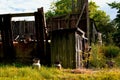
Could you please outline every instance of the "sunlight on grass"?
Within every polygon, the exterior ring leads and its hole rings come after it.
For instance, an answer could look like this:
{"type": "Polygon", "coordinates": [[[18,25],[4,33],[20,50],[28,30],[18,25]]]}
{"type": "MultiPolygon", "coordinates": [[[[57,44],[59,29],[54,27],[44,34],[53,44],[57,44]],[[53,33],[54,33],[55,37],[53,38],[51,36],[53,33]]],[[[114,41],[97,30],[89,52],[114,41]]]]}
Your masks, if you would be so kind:
{"type": "Polygon", "coordinates": [[[33,70],[31,66],[18,67],[6,65],[7,66],[1,66],[0,69],[0,80],[97,80],[95,79],[100,80],[119,80],[120,78],[120,69],[114,69],[116,68],[111,69],[105,68],[107,69],[95,70],[91,70],[91,72],[89,73],[73,73],[72,74],[71,69],[64,69],[60,70],[55,68],[50,68],[42,66],[40,70],[34,69],[33,70]]]}

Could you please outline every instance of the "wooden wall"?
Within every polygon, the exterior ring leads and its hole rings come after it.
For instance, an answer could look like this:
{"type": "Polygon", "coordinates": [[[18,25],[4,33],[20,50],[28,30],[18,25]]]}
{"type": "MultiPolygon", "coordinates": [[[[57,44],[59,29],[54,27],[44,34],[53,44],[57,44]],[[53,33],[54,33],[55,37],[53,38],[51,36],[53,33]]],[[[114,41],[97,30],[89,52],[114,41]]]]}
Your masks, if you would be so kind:
{"type": "Polygon", "coordinates": [[[58,16],[51,18],[47,20],[47,25],[48,31],[50,31],[62,29],[69,29],[76,28],[77,18],[78,20],[79,14],[68,14],[66,15],[58,16]]]}
{"type": "Polygon", "coordinates": [[[63,67],[66,68],[75,68],[76,64],[75,66],[75,31],[69,29],[67,30],[57,30],[52,32],[51,35],[51,62],[53,65],[56,61],[60,61],[63,67]]]}
{"type": "MultiPolygon", "coordinates": [[[[15,61],[13,62],[18,62],[28,64],[32,64],[32,60],[35,56],[36,58],[36,43],[34,42],[25,43],[23,42],[14,42],[14,48],[16,53],[15,54],[15,59],[14,57],[15,61]]],[[[0,43],[0,62],[4,62],[3,57],[4,59],[3,49],[2,47],[2,43],[0,43]]],[[[7,61],[9,61],[8,59],[7,61]]]]}
{"type": "Polygon", "coordinates": [[[36,33],[35,30],[35,22],[33,21],[12,21],[11,23],[13,36],[14,40],[19,34],[19,38],[23,38],[25,35],[29,35],[30,37],[34,39],[36,37],[34,37],[36,33]]]}

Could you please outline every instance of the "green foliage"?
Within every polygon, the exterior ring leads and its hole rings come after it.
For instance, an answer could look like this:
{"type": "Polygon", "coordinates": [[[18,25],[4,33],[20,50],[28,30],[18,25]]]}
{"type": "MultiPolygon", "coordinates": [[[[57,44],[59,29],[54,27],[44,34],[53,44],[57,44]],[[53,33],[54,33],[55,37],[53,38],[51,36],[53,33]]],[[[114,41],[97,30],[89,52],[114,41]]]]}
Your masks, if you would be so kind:
{"type": "Polygon", "coordinates": [[[120,9],[120,2],[118,2],[118,3],[114,1],[114,2],[108,4],[110,7],[111,5],[111,9],[112,8],[120,9]]]}
{"type": "Polygon", "coordinates": [[[116,45],[120,47],[120,29],[116,31],[113,35],[113,39],[116,45]]]}
{"type": "Polygon", "coordinates": [[[114,26],[116,29],[116,31],[113,35],[114,43],[115,41],[116,45],[120,46],[120,41],[119,43],[120,39],[120,2],[114,2],[107,4],[112,8],[113,8],[117,10],[117,15],[115,19],[114,18],[115,25],[114,26]]]}
{"type": "Polygon", "coordinates": [[[55,9],[56,14],[61,15],[61,14],[65,14],[71,12],[72,7],[72,3],[71,0],[61,0],[55,3],[56,11],[55,9]]]}
{"type": "Polygon", "coordinates": [[[61,0],[51,3],[51,7],[49,11],[46,13],[46,17],[48,18],[53,16],[57,16],[65,14],[68,14],[72,12],[72,1],[70,0],[61,0]]]}
{"type": "Polygon", "coordinates": [[[113,68],[114,67],[120,67],[120,48],[116,47],[118,46],[110,45],[106,46],[102,45],[103,46],[96,45],[92,45],[92,49],[90,59],[90,67],[93,68],[101,68],[108,67],[112,67],[112,66],[111,66],[107,63],[112,62],[113,63],[113,68]]]}
{"type": "MultiPolygon", "coordinates": [[[[91,18],[98,22],[107,23],[106,22],[108,23],[110,21],[110,17],[104,12],[105,11],[99,10],[99,6],[96,5],[96,3],[91,1],[90,3],[89,1],[89,8],[90,14],[89,12],[90,16],[89,14],[90,18],[91,18]]],[[[98,23],[97,22],[97,24],[98,24],[98,23]]],[[[99,24],[100,24],[101,23],[99,23],[99,24]]],[[[104,23],[104,25],[105,25],[105,24],[104,23]]]]}
{"type": "Polygon", "coordinates": [[[101,52],[101,47],[103,46],[95,45],[93,43],[92,48],[90,59],[90,67],[101,68],[105,67],[106,63],[106,61],[102,53],[101,52]]]}
{"type": "Polygon", "coordinates": [[[119,48],[115,46],[109,45],[110,46],[105,46],[101,48],[104,50],[102,50],[104,54],[105,57],[108,58],[113,58],[117,57],[120,53],[120,49],[119,48]]]}
{"type": "Polygon", "coordinates": [[[115,63],[116,66],[119,67],[120,67],[120,54],[115,58],[113,59],[115,63]]]}
{"type": "Polygon", "coordinates": [[[47,19],[54,16],[55,14],[55,13],[49,10],[46,14],[45,13],[46,19],[47,19]]]}

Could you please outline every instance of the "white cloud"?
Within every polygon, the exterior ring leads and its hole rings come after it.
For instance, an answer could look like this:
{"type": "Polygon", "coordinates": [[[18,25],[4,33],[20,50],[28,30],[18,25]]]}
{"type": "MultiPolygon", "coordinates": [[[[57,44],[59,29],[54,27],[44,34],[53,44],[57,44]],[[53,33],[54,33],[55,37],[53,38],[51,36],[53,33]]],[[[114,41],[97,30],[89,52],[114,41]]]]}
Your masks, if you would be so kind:
{"type": "Polygon", "coordinates": [[[43,7],[44,8],[44,12],[45,12],[49,9],[51,1],[52,2],[54,1],[52,0],[0,0],[0,14],[16,13],[20,13],[27,12],[25,13],[29,12],[33,12],[37,11],[37,8],[43,7]]]}
{"type": "MultiPolygon", "coordinates": [[[[37,8],[44,7],[44,10],[45,12],[49,9],[51,1],[52,2],[57,0],[0,0],[0,14],[14,13],[29,12],[33,12],[37,11],[37,8]]],[[[116,10],[110,8],[106,3],[110,3],[114,1],[119,2],[119,0],[90,0],[88,1],[92,1],[96,2],[97,5],[100,6],[100,9],[104,10],[107,14],[111,16],[111,19],[115,18],[116,14],[116,10]]]]}
{"type": "Polygon", "coordinates": [[[0,12],[1,14],[8,13],[21,12],[28,12],[26,11],[31,12],[33,12],[37,10],[37,8],[44,7],[44,9],[46,12],[49,8],[50,4],[53,0],[0,0],[0,12]]]}

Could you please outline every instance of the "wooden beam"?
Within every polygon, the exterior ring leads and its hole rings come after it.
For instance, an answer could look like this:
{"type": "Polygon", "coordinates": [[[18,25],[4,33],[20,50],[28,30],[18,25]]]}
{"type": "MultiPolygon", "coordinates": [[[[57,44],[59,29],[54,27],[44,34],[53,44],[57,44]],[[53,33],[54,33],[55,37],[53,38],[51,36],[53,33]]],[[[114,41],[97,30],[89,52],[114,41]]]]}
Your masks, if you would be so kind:
{"type": "MultiPolygon", "coordinates": [[[[8,14],[12,17],[19,17],[30,16],[34,16],[34,13],[14,13],[12,14],[8,14]]],[[[3,15],[8,15],[6,14],[0,14],[3,15]]]]}
{"type": "Polygon", "coordinates": [[[37,43],[36,47],[37,53],[36,57],[38,57],[40,59],[41,63],[41,64],[45,64],[45,60],[44,47],[44,32],[43,34],[44,30],[44,21],[43,8],[39,8],[38,10],[39,11],[34,13],[35,15],[35,21],[36,35],[37,43]]]}
{"type": "Polygon", "coordinates": [[[12,39],[13,39],[12,36],[11,23],[11,15],[8,14],[6,15],[1,16],[0,22],[1,22],[1,26],[0,24],[1,28],[1,34],[2,38],[3,50],[4,54],[3,55],[5,61],[9,62],[13,62],[15,59],[15,51],[12,39]],[[2,19],[3,20],[1,20],[1,19],[2,19]]]}
{"type": "Polygon", "coordinates": [[[85,0],[86,2],[85,1],[86,5],[86,13],[87,25],[87,32],[88,44],[90,44],[90,26],[89,17],[89,13],[88,4],[88,0],[85,0]]]}
{"type": "Polygon", "coordinates": [[[84,5],[80,14],[76,24],[76,26],[77,28],[79,24],[82,16],[83,16],[84,11],[86,7],[86,3],[84,3],[84,5]]]}
{"type": "Polygon", "coordinates": [[[17,13],[15,14],[11,14],[12,17],[19,17],[30,16],[34,16],[34,13],[17,13]]]}

